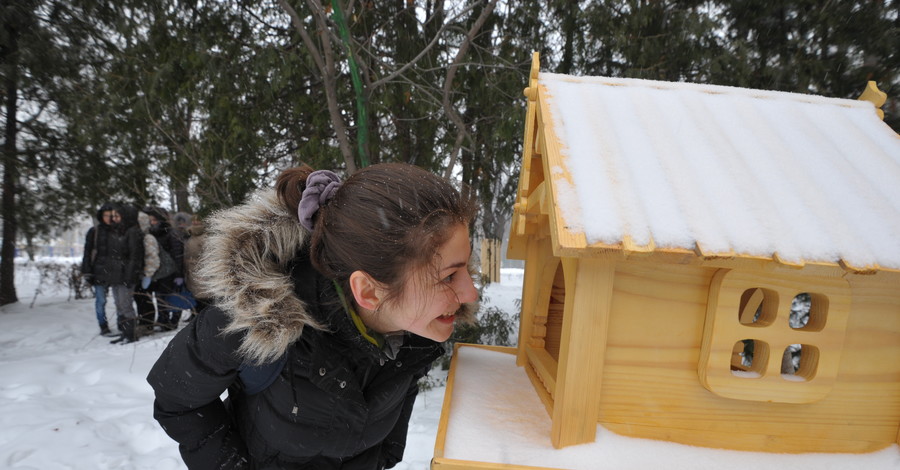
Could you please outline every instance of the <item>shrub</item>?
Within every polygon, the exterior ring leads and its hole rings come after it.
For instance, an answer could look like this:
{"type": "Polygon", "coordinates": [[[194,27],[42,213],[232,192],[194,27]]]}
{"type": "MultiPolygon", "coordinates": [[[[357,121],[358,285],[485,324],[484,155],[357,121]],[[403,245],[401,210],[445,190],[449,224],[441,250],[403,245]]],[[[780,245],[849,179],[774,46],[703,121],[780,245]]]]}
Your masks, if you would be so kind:
{"type": "Polygon", "coordinates": [[[89,298],[92,288],[80,271],[80,267],[77,263],[63,262],[55,260],[46,261],[42,260],[34,263],[32,266],[37,271],[38,277],[38,281],[30,307],[33,307],[38,296],[48,291],[56,291],[65,289],[68,293],[68,300],[89,298]]]}

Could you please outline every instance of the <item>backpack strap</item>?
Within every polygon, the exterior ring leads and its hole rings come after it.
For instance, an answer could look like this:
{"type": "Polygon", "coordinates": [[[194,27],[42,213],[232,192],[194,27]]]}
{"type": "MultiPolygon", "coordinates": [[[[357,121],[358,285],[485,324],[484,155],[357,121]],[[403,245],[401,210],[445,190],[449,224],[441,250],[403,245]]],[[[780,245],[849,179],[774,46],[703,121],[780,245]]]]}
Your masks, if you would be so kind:
{"type": "Polygon", "coordinates": [[[287,354],[284,354],[273,362],[257,365],[242,364],[238,369],[238,375],[244,387],[243,392],[248,395],[253,395],[262,391],[269,387],[279,376],[287,361],[287,354]]]}

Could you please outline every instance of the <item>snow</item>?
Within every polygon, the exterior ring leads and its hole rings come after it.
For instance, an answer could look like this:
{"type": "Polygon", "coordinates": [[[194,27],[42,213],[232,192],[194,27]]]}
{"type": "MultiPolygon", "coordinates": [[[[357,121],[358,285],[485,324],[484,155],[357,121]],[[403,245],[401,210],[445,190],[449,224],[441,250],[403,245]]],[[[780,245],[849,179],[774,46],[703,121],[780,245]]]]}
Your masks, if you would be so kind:
{"type": "Polygon", "coordinates": [[[445,459],[498,463],[577,470],[630,469],[664,468],[668,470],[718,470],[726,468],[731,470],[771,468],[799,470],[878,469],[900,469],[900,446],[892,445],[880,451],[866,454],[778,454],[703,448],[667,442],[621,436],[598,425],[595,443],[554,449],[550,441],[551,422],[524,369],[515,365],[515,355],[471,347],[461,347],[458,351],[453,393],[444,452],[445,459]]]}
{"type": "MultiPolygon", "coordinates": [[[[0,446],[0,468],[52,470],[59,469],[136,469],[169,470],[184,469],[176,446],[152,418],[153,393],[144,378],[174,333],[158,333],[126,346],[109,345],[108,338],[99,337],[91,299],[67,300],[67,292],[44,288],[35,298],[40,279],[33,265],[17,260],[16,283],[20,302],[0,308],[0,446]]],[[[718,451],[619,436],[599,427],[597,444],[554,450],[549,444],[549,421],[545,415],[526,410],[544,409],[527,404],[538,398],[520,368],[509,367],[510,357],[463,348],[461,374],[456,380],[455,405],[469,399],[482,409],[463,411],[454,416],[453,426],[462,425],[468,432],[453,431],[450,452],[471,457],[473,452],[490,452],[510,461],[527,455],[529,465],[559,466],[564,463],[572,468],[697,468],[877,469],[900,468],[900,452],[896,445],[877,453],[854,456],[842,455],[803,455],[785,456],[718,451]],[[502,415],[515,417],[512,422],[497,420],[502,415]]],[[[421,393],[413,411],[404,461],[394,467],[399,470],[425,470],[430,467],[444,393],[443,386],[421,393]]],[[[493,284],[485,290],[485,302],[512,313],[521,294],[522,270],[503,269],[500,284],[493,284]]],[[[445,374],[437,369],[431,373],[438,378],[445,374]]]]}
{"type": "Polygon", "coordinates": [[[855,267],[878,266],[900,270],[900,207],[900,139],[875,113],[871,102],[719,86],[541,73],[538,81],[547,88],[554,127],[563,147],[563,167],[550,169],[555,176],[567,172],[573,181],[555,178],[561,213],[571,232],[583,232],[589,243],[616,245],[629,235],[636,245],[693,250],[698,245],[706,252],[781,258],[788,262],[835,263],[842,260],[855,267]]]}

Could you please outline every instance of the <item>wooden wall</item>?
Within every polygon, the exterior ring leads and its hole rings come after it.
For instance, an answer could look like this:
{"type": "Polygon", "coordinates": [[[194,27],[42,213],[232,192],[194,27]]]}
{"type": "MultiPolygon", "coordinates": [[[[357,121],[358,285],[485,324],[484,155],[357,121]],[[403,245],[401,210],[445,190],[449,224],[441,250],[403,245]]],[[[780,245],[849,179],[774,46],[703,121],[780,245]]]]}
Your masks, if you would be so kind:
{"type": "Polygon", "coordinates": [[[900,419],[900,284],[898,276],[887,273],[871,276],[848,276],[852,287],[852,306],[837,380],[829,394],[819,401],[804,404],[774,403],[723,398],[704,388],[698,377],[698,363],[705,318],[709,284],[717,269],[710,267],[626,261],[617,263],[598,421],[614,431],[629,435],[714,447],[773,452],[869,452],[896,442],[900,419]]]}
{"type": "MultiPolygon", "coordinates": [[[[884,272],[868,276],[843,274],[839,269],[805,268],[819,275],[843,276],[851,285],[852,301],[837,377],[826,396],[811,403],[776,403],[728,398],[715,394],[702,385],[698,372],[710,286],[716,272],[730,264],[693,262],[665,263],[651,260],[616,260],[606,338],[604,357],[596,372],[601,373],[598,422],[620,434],[712,447],[771,452],[870,452],[897,442],[900,428],[900,274],[884,272]]],[[[555,330],[547,321],[556,311],[548,291],[573,301],[572,287],[562,292],[558,268],[551,263],[541,273],[544,295],[530,294],[536,314],[526,315],[527,302],[523,300],[523,322],[538,319],[538,330],[523,325],[523,330],[534,335],[546,334],[549,340],[542,345],[539,339],[520,338],[520,356],[552,417],[561,386],[557,379],[559,347],[555,330]]],[[[763,263],[736,263],[734,269],[779,270],[763,263]]],[[[594,293],[603,287],[577,285],[594,293]]],[[[798,269],[788,270],[795,277],[798,269]]]]}

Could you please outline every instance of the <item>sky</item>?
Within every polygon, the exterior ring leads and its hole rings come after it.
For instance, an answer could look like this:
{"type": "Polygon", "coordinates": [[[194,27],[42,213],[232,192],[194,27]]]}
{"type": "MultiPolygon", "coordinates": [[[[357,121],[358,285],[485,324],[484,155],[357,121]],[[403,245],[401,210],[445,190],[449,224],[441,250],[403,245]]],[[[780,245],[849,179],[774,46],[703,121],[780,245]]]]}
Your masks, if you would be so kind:
{"type": "MultiPolygon", "coordinates": [[[[92,299],[70,300],[66,291],[40,286],[38,271],[20,259],[16,271],[16,284],[20,302],[0,308],[0,468],[46,470],[69,469],[138,469],[169,470],[184,469],[175,444],[152,418],[153,392],[144,378],[174,333],[158,333],[125,346],[110,345],[109,339],[98,335],[92,299]]],[[[504,354],[463,353],[465,375],[457,379],[457,393],[466,398],[456,403],[448,433],[451,439],[448,456],[502,460],[507,463],[524,459],[532,465],[577,469],[632,468],[702,469],[741,468],[824,469],[900,469],[900,447],[895,445],[877,453],[858,455],[780,455],[714,450],[615,435],[600,426],[597,443],[555,451],[549,443],[549,417],[534,411],[533,401],[538,399],[521,368],[512,367],[504,354]],[[513,418],[501,418],[500,409],[512,412],[513,418]],[[731,465],[739,460],[744,466],[731,465]]],[[[401,470],[424,470],[430,468],[445,389],[441,385],[419,394],[412,416],[405,459],[394,468],[401,470]]],[[[511,313],[521,292],[522,270],[503,269],[500,282],[485,289],[485,302],[511,313]]],[[[440,383],[447,372],[432,370],[432,378],[440,383]]]]}

